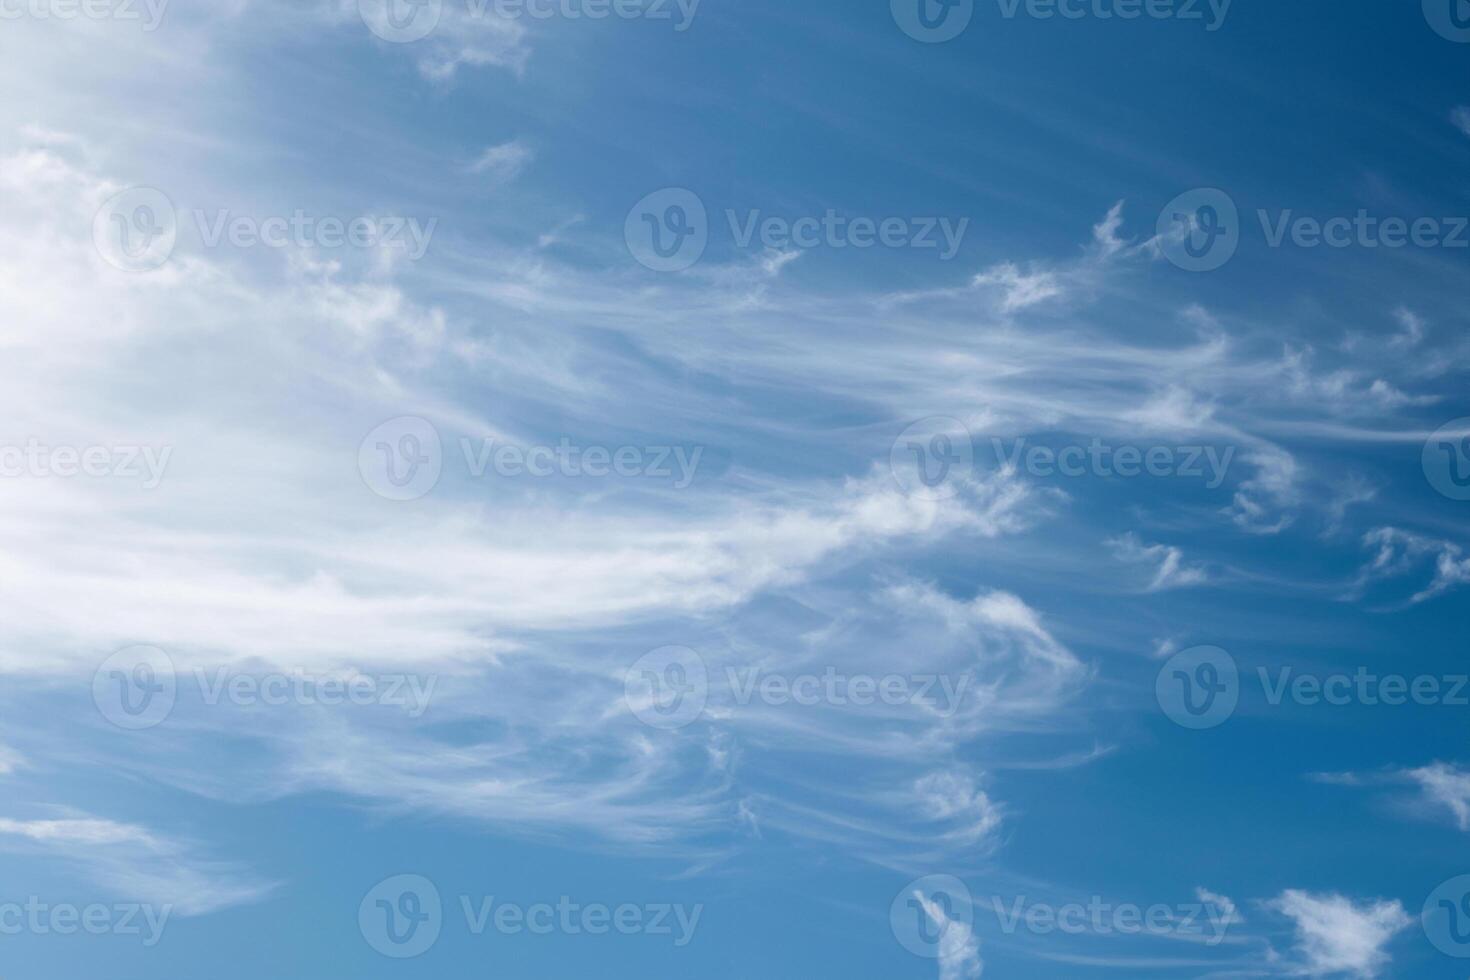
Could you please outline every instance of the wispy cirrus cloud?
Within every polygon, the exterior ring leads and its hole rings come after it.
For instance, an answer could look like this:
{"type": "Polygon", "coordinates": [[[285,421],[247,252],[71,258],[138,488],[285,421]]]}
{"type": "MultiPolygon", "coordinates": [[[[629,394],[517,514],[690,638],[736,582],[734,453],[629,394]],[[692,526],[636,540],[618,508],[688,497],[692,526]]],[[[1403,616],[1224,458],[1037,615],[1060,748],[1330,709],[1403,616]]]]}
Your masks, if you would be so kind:
{"type": "Polygon", "coordinates": [[[1155,565],[1152,577],[1146,587],[1147,591],[1155,592],[1204,584],[1208,581],[1208,573],[1203,565],[1186,563],[1183,551],[1179,547],[1157,544],[1145,544],[1133,532],[1104,542],[1111,548],[1116,559],[1127,564],[1155,565]]]}
{"type": "Polygon", "coordinates": [[[276,887],[260,879],[235,862],[208,858],[192,842],[160,836],[147,828],[82,814],[69,814],[61,818],[21,820],[0,817],[0,847],[48,854],[120,898],[171,907],[184,916],[203,915],[229,907],[261,901],[276,887]]]}
{"type": "Polygon", "coordinates": [[[495,183],[508,183],[518,177],[535,158],[534,150],[523,140],[515,139],[510,141],[486,148],[469,167],[469,173],[481,176],[495,183]]]}

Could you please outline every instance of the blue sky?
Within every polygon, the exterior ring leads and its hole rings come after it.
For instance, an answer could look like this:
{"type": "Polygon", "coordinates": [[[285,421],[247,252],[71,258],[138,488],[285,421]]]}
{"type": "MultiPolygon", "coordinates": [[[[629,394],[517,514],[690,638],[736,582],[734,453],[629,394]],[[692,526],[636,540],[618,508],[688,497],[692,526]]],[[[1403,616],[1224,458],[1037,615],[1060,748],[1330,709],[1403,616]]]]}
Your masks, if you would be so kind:
{"type": "Polygon", "coordinates": [[[1470,459],[1464,288],[1470,245],[1470,11],[1462,0],[1387,5],[849,0],[665,3],[264,0],[0,1],[0,340],[8,367],[0,425],[0,976],[26,978],[713,977],[1449,977],[1470,957],[1470,684],[1464,649],[1470,459]]]}

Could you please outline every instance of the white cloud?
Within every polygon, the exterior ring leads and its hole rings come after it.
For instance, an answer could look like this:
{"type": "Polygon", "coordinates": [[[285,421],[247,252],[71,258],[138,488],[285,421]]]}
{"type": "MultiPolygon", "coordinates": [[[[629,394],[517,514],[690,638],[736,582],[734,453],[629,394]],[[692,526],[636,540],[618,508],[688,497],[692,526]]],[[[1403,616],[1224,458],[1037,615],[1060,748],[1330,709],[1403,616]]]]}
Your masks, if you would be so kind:
{"type": "Polygon", "coordinates": [[[0,818],[0,846],[43,851],[126,900],[171,906],[182,916],[204,915],[228,907],[255,902],[265,897],[275,886],[256,878],[236,863],[201,857],[196,846],[187,842],[163,838],[143,827],[82,815],[36,821],[0,818]]]}
{"type": "Polygon", "coordinates": [[[1203,565],[1185,563],[1183,551],[1177,547],[1158,544],[1151,545],[1145,544],[1131,532],[1104,542],[1112,548],[1115,558],[1128,564],[1153,564],[1157,567],[1145,590],[1154,592],[1203,584],[1208,581],[1208,573],[1203,565]]]}
{"type": "Polygon", "coordinates": [[[1470,771],[1439,762],[1429,766],[1407,771],[1403,775],[1419,784],[1427,802],[1449,809],[1461,831],[1470,831],[1470,771]]]}
{"type": "Polygon", "coordinates": [[[1207,906],[1212,907],[1218,917],[1217,921],[1222,928],[1244,924],[1245,919],[1239,912],[1235,902],[1227,896],[1214,892],[1202,887],[1197,887],[1195,893],[1198,900],[1207,906]]]}
{"type": "Polygon", "coordinates": [[[517,178],[535,158],[535,154],[529,145],[518,139],[486,148],[469,168],[471,173],[484,176],[496,183],[507,183],[517,178]]]}
{"type": "Polygon", "coordinates": [[[932,924],[941,932],[938,951],[939,980],[972,980],[982,975],[983,965],[979,953],[979,943],[973,934],[973,929],[964,922],[950,919],[938,903],[916,890],[914,894],[932,924]]]}
{"type": "Polygon", "coordinates": [[[1024,273],[1013,263],[1003,263],[975,276],[973,282],[975,286],[999,288],[1002,294],[999,304],[1001,312],[1010,313],[1026,309],[1061,295],[1063,290],[1055,273],[1044,271],[1024,273]]]}
{"type": "Polygon", "coordinates": [[[930,773],[919,779],[914,786],[919,803],[921,817],[934,821],[948,822],[957,825],[947,836],[971,844],[988,839],[1000,828],[1003,819],[1001,808],[984,792],[976,787],[974,779],[967,773],[957,770],[930,773]]]}
{"type": "Polygon", "coordinates": [[[1470,107],[1460,106],[1454,109],[1451,114],[1451,122],[1465,135],[1470,136],[1470,107]]]}
{"type": "Polygon", "coordinates": [[[1325,976],[1344,974],[1367,980],[1378,977],[1387,966],[1390,958],[1385,948],[1394,936],[1411,925],[1412,921],[1399,902],[1382,900],[1357,903],[1339,894],[1315,894],[1288,889],[1266,907],[1295,921],[1297,958],[1289,966],[1297,976],[1325,976]]]}
{"type": "Polygon", "coordinates": [[[1432,557],[1434,564],[1434,575],[1430,582],[1406,601],[1411,604],[1422,603],[1470,582],[1470,558],[1464,557],[1462,547],[1454,542],[1429,537],[1393,527],[1380,527],[1367,532],[1363,539],[1364,546],[1376,549],[1372,559],[1361,568],[1348,594],[1349,599],[1359,597],[1371,584],[1407,575],[1432,557]]]}

